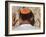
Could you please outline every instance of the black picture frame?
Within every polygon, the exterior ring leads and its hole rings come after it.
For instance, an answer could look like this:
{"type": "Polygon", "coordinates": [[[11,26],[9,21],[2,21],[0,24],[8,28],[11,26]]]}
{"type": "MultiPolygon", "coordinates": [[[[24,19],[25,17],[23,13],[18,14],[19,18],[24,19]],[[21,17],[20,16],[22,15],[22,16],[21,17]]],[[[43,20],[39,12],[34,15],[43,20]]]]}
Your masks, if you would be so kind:
{"type": "Polygon", "coordinates": [[[28,2],[16,1],[5,1],[5,36],[15,36],[26,35],[32,35],[41,34],[45,34],[45,3],[37,2],[28,2]],[[44,19],[43,24],[44,24],[43,28],[43,32],[41,33],[42,32],[36,33],[32,33],[20,34],[8,34],[8,2],[15,3],[15,2],[22,3],[26,3],[30,4],[28,3],[37,4],[42,4],[43,6],[43,21],[44,19]]]}

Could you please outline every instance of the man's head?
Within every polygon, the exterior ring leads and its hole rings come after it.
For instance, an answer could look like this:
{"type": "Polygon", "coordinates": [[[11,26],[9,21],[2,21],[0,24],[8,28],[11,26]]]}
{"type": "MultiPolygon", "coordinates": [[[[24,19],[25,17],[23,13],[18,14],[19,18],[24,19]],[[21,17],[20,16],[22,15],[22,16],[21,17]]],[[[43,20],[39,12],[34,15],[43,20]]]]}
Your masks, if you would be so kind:
{"type": "Polygon", "coordinates": [[[34,16],[32,12],[29,8],[25,8],[25,7],[21,9],[20,10],[20,17],[23,21],[27,20],[26,21],[30,22],[30,24],[34,25],[34,16]]]}

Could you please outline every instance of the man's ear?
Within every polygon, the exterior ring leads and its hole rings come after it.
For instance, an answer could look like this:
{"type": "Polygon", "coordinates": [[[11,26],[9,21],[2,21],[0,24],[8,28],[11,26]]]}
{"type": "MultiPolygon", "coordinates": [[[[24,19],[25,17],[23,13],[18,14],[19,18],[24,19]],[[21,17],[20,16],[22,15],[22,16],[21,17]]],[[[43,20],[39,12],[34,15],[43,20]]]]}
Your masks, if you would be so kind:
{"type": "Polygon", "coordinates": [[[31,17],[30,20],[32,21],[34,17],[31,17]]]}

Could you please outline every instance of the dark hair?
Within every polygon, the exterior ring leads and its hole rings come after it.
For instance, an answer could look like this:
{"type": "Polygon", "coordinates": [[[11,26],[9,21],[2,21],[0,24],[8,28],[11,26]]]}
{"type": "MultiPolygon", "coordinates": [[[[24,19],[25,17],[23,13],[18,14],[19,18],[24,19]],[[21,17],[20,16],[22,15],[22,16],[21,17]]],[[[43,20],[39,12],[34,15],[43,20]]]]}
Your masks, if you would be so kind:
{"type": "Polygon", "coordinates": [[[33,27],[34,23],[34,13],[33,15],[32,10],[30,13],[26,14],[21,14],[21,11],[20,14],[20,18],[23,20],[28,20],[33,27]]]}

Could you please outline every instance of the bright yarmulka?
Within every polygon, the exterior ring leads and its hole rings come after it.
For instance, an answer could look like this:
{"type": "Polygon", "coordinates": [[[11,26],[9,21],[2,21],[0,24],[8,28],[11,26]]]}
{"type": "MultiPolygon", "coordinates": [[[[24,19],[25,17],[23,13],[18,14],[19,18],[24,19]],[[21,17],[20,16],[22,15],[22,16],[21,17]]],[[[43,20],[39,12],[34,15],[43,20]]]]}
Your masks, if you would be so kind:
{"type": "Polygon", "coordinates": [[[30,13],[30,9],[26,8],[22,8],[21,10],[20,8],[21,14],[26,14],[30,13]]]}

